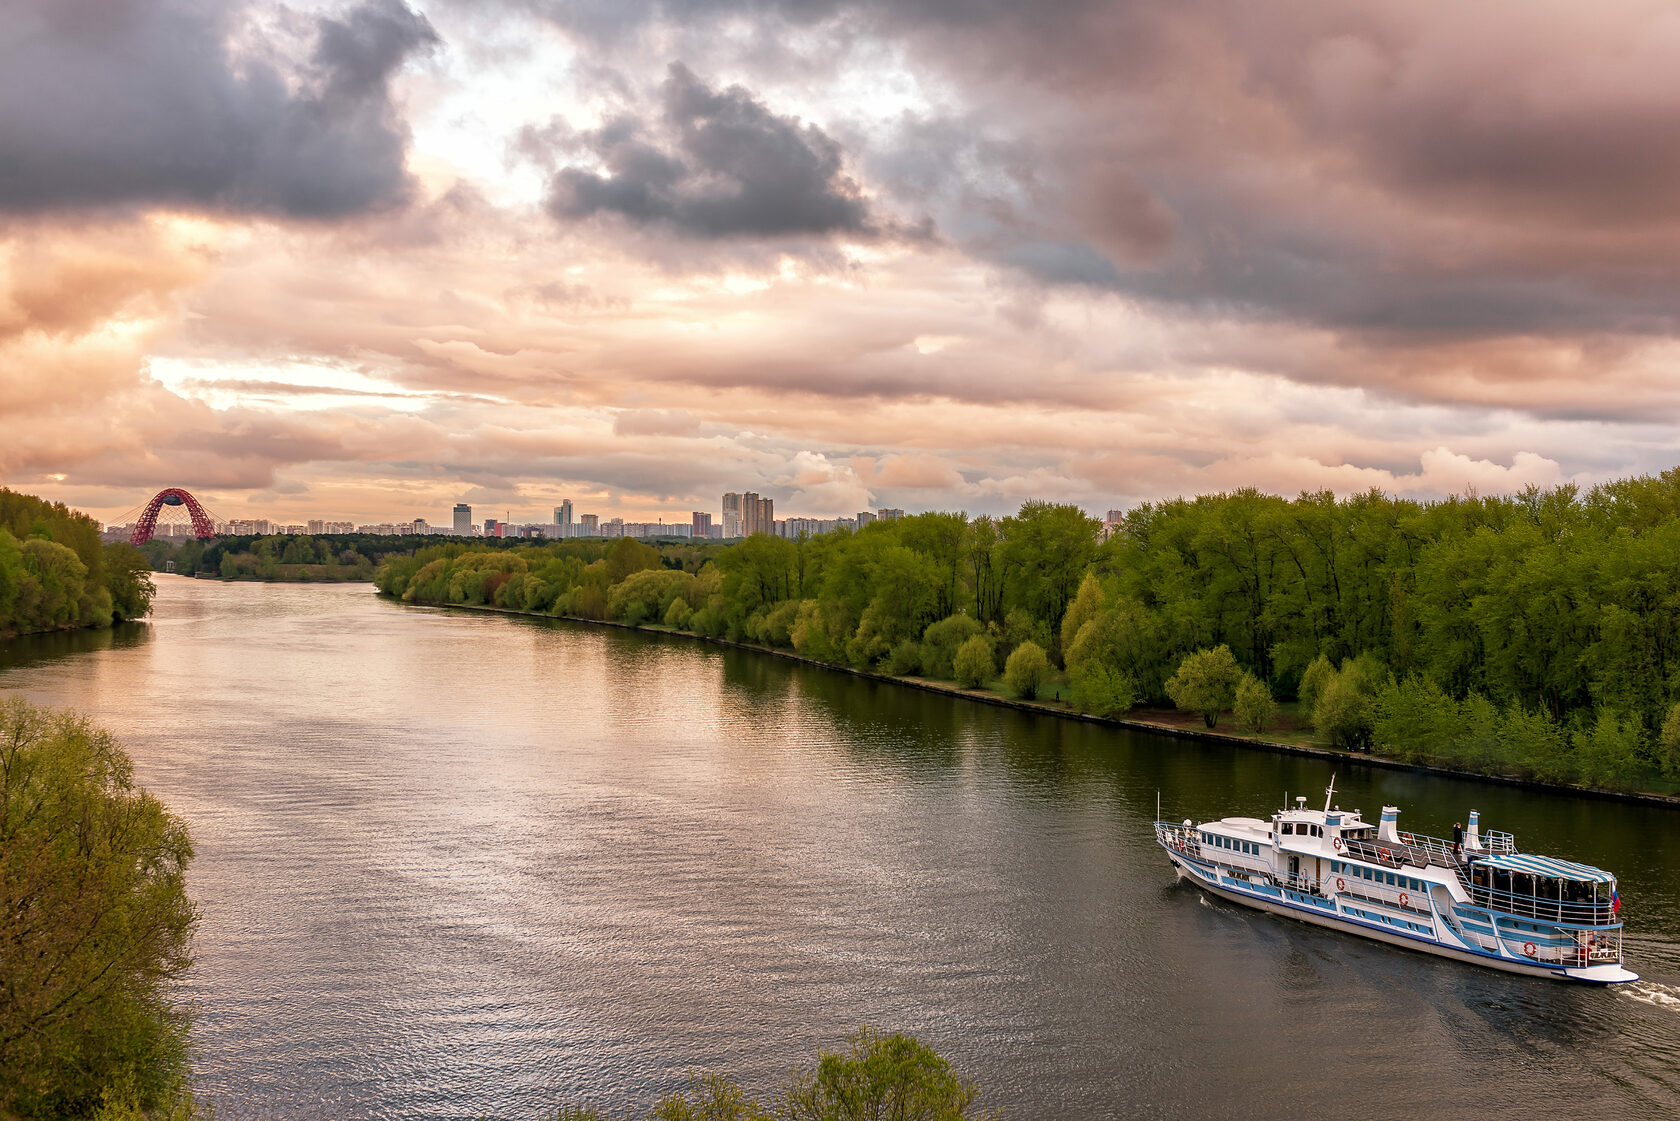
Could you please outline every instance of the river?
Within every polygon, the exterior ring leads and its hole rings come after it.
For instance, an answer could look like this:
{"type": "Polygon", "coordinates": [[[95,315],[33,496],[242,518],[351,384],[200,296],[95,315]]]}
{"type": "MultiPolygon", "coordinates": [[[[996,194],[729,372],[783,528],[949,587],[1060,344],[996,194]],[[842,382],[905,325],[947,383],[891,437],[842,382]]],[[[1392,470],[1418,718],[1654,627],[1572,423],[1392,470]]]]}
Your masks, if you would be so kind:
{"type": "Polygon", "coordinates": [[[1322,762],[1049,719],[803,667],[782,659],[615,629],[395,605],[362,586],[232,585],[162,576],[153,621],[108,632],[16,640],[0,652],[0,689],[84,711],[120,735],[143,783],[189,821],[197,847],[189,887],[203,914],[187,996],[197,1005],[197,1076],[226,1118],[535,1118],[563,1102],[590,1102],[636,1118],[694,1068],[726,1068],[761,1092],[860,1024],[918,1034],[982,1087],[981,1102],[1017,1120],[1322,1116],[1674,1118],[1680,1107],[1680,812],[1348,765],[1336,778],[1342,807],[1402,806],[1401,828],[1441,834],[1473,807],[1527,848],[1608,867],[1620,875],[1634,985],[1605,990],[1512,976],[1415,954],[1212,901],[1173,879],[1150,834],[1158,791],[1167,818],[1263,815],[1297,792],[1319,800],[1330,773],[1322,762]]]}

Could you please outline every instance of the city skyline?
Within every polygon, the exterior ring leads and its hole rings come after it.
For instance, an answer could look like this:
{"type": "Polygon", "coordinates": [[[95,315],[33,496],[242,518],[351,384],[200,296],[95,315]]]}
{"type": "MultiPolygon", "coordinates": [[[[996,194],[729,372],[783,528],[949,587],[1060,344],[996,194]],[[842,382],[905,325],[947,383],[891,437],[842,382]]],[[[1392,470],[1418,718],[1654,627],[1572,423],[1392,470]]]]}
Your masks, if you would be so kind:
{"type": "Polygon", "coordinates": [[[1323,488],[1428,498],[1656,473],[1680,462],[1676,226],[1669,214],[1680,178],[1674,13],[1648,0],[1524,7],[1520,21],[1432,1],[1359,10],[1308,0],[1264,18],[1239,5],[785,3],[460,4],[451,0],[159,0],[109,5],[109,20],[52,0],[17,0],[0,41],[0,483],[113,519],[165,485],[187,487],[228,517],[381,519],[467,501],[487,509],[546,511],[566,496],[606,517],[677,519],[731,487],[814,517],[882,507],[1006,514],[1033,497],[1094,510],[1249,486],[1284,495],[1323,488]]]}

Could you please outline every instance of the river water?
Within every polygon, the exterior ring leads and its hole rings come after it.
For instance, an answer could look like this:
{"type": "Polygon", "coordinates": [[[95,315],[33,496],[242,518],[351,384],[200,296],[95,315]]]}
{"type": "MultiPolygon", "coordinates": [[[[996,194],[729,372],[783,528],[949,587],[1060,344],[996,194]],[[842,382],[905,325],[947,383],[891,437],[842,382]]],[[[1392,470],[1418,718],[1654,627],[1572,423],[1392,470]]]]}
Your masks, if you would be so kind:
{"type": "Polygon", "coordinates": [[[1341,806],[1401,805],[1401,828],[1443,834],[1472,807],[1527,848],[1605,866],[1621,875],[1628,961],[1646,980],[1609,990],[1516,977],[1427,957],[1214,902],[1173,878],[1150,833],[1158,791],[1168,818],[1263,815],[1297,792],[1319,799],[1330,774],[1321,762],[1039,718],[673,638],[484,614],[400,607],[359,586],[228,585],[161,576],[154,620],[113,632],[19,640],[0,652],[0,689],[83,710],[120,735],[143,783],[189,821],[198,848],[189,886],[203,913],[192,980],[198,1077],[227,1118],[533,1118],[569,1100],[636,1117],[694,1068],[725,1068],[762,1091],[861,1024],[916,1033],[982,1086],[981,1102],[1017,1119],[1295,1117],[1348,1113],[1406,1117],[1676,1117],[1680,1095],[1680,813],[1348,765],[1336,778],[1341,806]]]}

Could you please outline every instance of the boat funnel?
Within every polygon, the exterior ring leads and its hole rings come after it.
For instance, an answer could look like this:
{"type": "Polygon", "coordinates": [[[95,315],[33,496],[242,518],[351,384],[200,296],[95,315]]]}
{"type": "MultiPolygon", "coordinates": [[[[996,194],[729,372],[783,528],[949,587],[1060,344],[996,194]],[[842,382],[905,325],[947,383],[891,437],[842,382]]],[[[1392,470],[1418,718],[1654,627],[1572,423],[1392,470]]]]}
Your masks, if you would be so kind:
{"type": "Polygon", "coordinates": [[[1479,833],[1479,811],[1472,809],[1469,813],[1468,822],[1463,842],[1465,850],[1476,851],[1481,851],[1483,847],[1479,833]]]}
{"type": "Polygon", "coordinates": [[[1397,827],[1398,807],[1390,805],[1383,807],[1378,832],[1378,840],[1392,844],[1398,844],[1397,827]]]}

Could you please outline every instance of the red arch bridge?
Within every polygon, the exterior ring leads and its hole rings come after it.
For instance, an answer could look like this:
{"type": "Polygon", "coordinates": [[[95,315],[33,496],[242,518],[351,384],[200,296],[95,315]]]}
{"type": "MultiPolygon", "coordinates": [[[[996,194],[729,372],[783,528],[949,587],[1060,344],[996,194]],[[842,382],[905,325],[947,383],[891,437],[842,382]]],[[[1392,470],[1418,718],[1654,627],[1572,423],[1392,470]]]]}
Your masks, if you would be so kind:
{"type": "Polygon", "coordinates": [[[140,545],[151,539],[154,535],[160,516],[167,508],[171,510],[184,509],[190,519],[194,537],[201,539],[215,536],[213,518],[191,493],[181,488],[168,488],[158,493],[147,503],[132,529],[129,540],[131,545],[140,545]]]}

